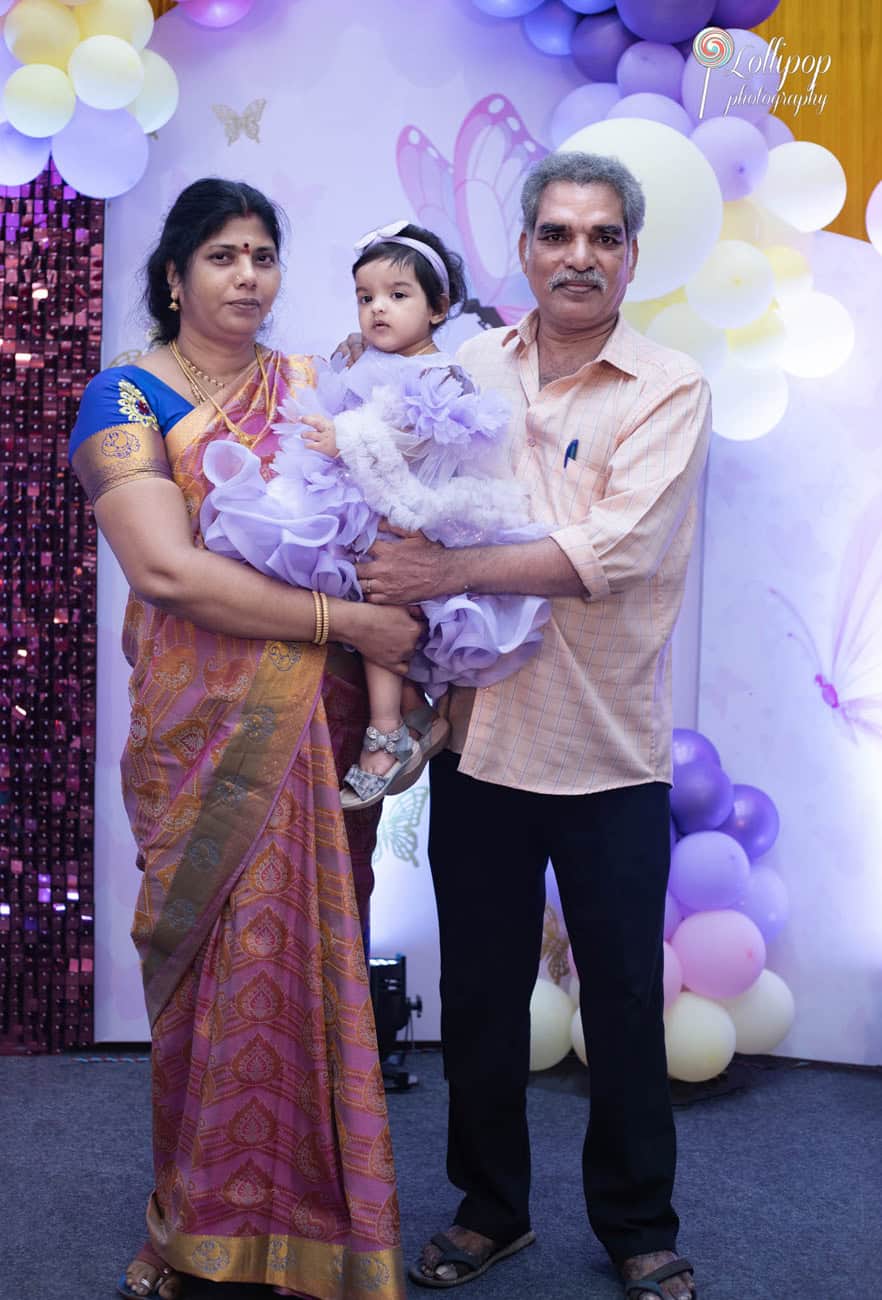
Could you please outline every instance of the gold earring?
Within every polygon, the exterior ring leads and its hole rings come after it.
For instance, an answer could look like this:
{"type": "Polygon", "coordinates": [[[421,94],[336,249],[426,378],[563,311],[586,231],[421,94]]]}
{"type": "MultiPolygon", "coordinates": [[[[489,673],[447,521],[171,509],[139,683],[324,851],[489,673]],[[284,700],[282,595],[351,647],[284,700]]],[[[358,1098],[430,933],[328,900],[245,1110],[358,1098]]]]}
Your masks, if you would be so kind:
{"type": "Polygon", "coordinates": [[[177,300],[173,294],[172,294],[169,305],[169,310],[175,312],[179,312],[180,309],[177,300]]]}

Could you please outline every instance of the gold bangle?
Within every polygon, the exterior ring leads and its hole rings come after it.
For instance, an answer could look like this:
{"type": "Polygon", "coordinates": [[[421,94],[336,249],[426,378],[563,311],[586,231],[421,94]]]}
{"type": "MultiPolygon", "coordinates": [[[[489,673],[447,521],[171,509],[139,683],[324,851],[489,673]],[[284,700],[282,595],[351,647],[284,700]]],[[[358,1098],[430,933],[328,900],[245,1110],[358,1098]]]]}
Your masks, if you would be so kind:
{"type": "Polygon", "coordinates": [[[312,590],[315,612],[315,631],[313,643],[319,646],[325,645],[328,639],[330,618],[329,613],[328,599],[325,593],[312,590]]]}

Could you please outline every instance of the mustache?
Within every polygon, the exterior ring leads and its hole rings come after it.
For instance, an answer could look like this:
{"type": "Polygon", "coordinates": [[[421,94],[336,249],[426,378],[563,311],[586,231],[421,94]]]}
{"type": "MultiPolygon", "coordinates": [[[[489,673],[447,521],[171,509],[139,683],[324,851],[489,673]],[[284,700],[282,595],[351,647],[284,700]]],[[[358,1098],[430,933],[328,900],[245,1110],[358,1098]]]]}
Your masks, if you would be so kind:
{"type": "Polygon", "coordinates": [[[608,279],[602,271],[596,268],[590,268],[583,272],[561,270],[552,275],[548,282],[548,289],[552,291],[565,284],[584,284],[605,291],[608,286],[608,279]]]}

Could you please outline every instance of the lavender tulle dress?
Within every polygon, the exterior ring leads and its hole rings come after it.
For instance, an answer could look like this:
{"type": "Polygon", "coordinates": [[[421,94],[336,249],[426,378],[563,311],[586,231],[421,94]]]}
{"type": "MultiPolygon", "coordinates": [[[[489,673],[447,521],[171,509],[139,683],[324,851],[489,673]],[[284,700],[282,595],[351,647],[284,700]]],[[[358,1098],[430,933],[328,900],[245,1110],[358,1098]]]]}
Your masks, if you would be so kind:
{"type": "MultiPolygon", "coordinates": [[[[372,546],[382,516],[402,529],[418,530],[449,547],[530,540],[546,535],[547,528],[531,523],[528,496],[511,474],[506,443],[509,409],[498,395],[478,392],[467,375],[442,352],[407,358],[370,349],[348,370],[319,363],[316,388],[300,390],[280,407],[281,420],[274,425],[278,446],[267,471],[256,454],[236,441],[216,442],[205,452],[204,471],[214,486],[202,503],[200,523],[206,546],[292,584],[342,598],[362,599],[354,565],[372,546]],[[339,457],[330,458],[307,448],[302,439],[303,415],[324,414],[334,419],[339,457]]],[[[462,594],[422,602],[428,629],[410,664],[409,675],[437,699],[450,683],[483,687],[516,672],[538,649],[551,606],[539,596],[462,594]]]]}

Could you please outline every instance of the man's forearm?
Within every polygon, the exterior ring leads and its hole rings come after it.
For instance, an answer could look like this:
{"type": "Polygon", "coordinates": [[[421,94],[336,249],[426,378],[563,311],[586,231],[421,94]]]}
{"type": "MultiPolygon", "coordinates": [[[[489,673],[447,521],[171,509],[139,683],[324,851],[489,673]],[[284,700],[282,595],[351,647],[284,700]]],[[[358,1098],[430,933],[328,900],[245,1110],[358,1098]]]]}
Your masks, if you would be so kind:
{"type": "Polygon", "coordinates": [[[550,537],[530,542],[451,549],[443,553],[444,594],[454,594],[464,590],[483,594],[500,593],[535,595],[549,597],[586,595],[583,583],[564,551],[550,537]]]}

